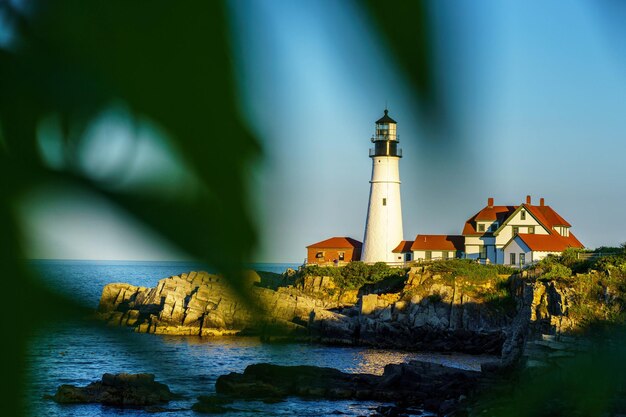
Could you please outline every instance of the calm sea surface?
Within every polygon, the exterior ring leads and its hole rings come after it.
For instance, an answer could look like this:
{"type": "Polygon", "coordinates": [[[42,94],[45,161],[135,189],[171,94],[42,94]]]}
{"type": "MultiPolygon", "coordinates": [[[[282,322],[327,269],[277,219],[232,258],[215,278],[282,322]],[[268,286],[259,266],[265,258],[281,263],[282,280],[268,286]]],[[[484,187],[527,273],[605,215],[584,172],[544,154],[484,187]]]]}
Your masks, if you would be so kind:
{"type": "MultiPolygon", "coordinates": [[[[384,365],[418,359],[441,363],[468,369],[477,369],[481,362],[490,358],[465,355],[439,355],[345,347],[330,347],[304,344],[272,345],[262,344],[255,338],[220,338],[174,337],[133,333],[125,329],[115,331],[87,326],[78,322],[52,325],[32,335],[28,351],[29,379],[28,394],[32,416],[77,416],[85,417],[108,416],[145,416],[154,415],[137,409],[124,409],[95,405],[59,405],[42,397],[46,394],[53,394],[59,384],[85,385],[101,378],[103,373],[154,373],[158,381],[166,383],[172,391],[185,395],[182,399],[170,402],[168,408],[190,408],[197,396],[215,393],[214,383],[219,375],[243,371],[247,365],[263,362],[285,365],[311,365],[332,367],[348,372],[382,373],[384,365]]],[[[161,278],[203,268],[197,264],[169,262],[34,261],[31,265],[51,284],[60,291],[66,291],[96,309],[103,286],[114,281],[152,287],[161,278]]],[[[345,401],[312,401],[290,398],[278,404],[238,401],[231,406],[239,411],[225,414],[229,416],[327,416],[341,414],[351,416],[368,415],[381,403],[345,401]]],[[[294,264],[256,264],[253,269],[272,272],[282,272],[288,267],[298,267],[294,264]]],[[[201,416],[193,411],[176,411],[165,415],[188,416],[201,416]]]]}

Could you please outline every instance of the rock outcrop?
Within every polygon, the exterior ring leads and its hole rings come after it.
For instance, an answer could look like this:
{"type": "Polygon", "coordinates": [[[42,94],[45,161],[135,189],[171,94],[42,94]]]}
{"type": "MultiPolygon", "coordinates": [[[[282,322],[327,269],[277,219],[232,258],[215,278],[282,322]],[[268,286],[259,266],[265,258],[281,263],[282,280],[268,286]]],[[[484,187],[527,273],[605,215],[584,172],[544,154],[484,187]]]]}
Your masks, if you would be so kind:
{"type": "MultiPolygon", "coordinates": [[[[408,363],[386,365],[383,376],[345,373],[335,369],[310,366],[281,366],[269,364],[257,364],[248,366],[243,374],[233,373],[219,377],[216,383],[216,389],[223,403],[224,397],[231,398],[274,400],[292,396],[311,398],[373,400],[382,401],[399,401],[415,405],[421,405],[430,411],[441,413],[449,413],[457,408],[460,401],[476,387],[480,377],[479,372],[461,370],[421,361],[413,361],[408,363]]],[[[212,404],[219,402],[214,398],[206,397],[200,399],[200,404],[194,408],[200,410],[202,403],[212,404]]]]}
{"type": "Polygon", "coordinates": [[[191,272],[180,276],[174,276],[160,280],[155,288],[148,288],[116,283],[105,286],[99,306],[99,316],[110,324],[130,326],[139,332],[162,334],[206,336],[236,334],[243,332],[266,333],[278,332],[284,334],[304,336],[308,334],[307,326],[311,320],[323,320],[329,323],[342,321],[342,316],[327,310],[338,305],[328,300],[309,297],[294,288],[280,288],[276,291],[266,288],[250,285],[248,289],[249,303],[243,302],[223,280],[220,276],[209,274],[205,272],[191,272]]]}
{"type": "Polygon", "coordinates": [[[358,339],[360,343],[375,346],[386,346],[402,348],[410,347],[419,350],[453,351],[473,353],[499,353],[506,336],[506,332],[514,317],[514,308],[507,310],[495,307],[477,297],[476,285],[469,285],[464,278],[447,279],[424,268],[420,267],[410,269],[403,288],[399,292],[376,294],[362,294],[358,305],[358,339]]]}
{"type": "Polygon", "coordinates": [[[130,406],[134,407],[155,405],[165,403],[172,400],[175,396],[166,385],[155,381],[154,375],[150,374],[104,374],[101,380],[92,383],[84,387],[78,387],[71,385],[61,385],[51,399],[59,403],[67,404],[90,403],[98,403],[115,406],[130,406]]]}

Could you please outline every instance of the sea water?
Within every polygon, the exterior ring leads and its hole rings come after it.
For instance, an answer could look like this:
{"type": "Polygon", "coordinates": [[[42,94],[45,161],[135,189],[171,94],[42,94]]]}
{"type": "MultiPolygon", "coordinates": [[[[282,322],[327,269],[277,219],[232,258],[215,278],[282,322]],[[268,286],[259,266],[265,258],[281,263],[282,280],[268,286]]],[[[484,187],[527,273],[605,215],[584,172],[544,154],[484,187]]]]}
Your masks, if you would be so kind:
{"type": "MultiPolygon", "coordinates": [[[[312,365],[336,368],[342,371],[381,374],[385,365],[417,359],[441,363],[466,369],[479,369],[480,363],[491,358],[465,355],[444,355],[351,347],[334,347],[299,343],[275,345],[261,343],[258,338],[244,337],[230,337],[208,338],[143,334],[135,333],[127,328],[110,328],[90,325],[82,319],[74,322],[56,323],[38,330],[31,336],[27,352],[28,382],[26,395],[32,416],[74,416],[78,417],[115,416],[146,416],[153,415],[142,410],[110,407],[97,404],[75,405],[60,405],[43,397],[47,394],[53,394],[60,384],[86,385],[101,378],[103,373],[154,373],[157,381],[167,384],[173,392],[181,394],[182,398],[170,402],[166,407],[174,409],[188,409],[200,395],[215,394],[215,381],[220,375],[243,371],[247,365],[261,362],[282,365],[312,365]]],[[[96,310],[103,286],[113,282],[123,282],[152,288],[162,278],[204,268],[200,265],[181,262],[35,261],[30,264],[45,281],[59,291],[70,294],[96,310]]],[[[258,401],[237,401],[230,406],[236,410],[226,416],[327,416],[340,414],[349,416],[370,415],[380,402],[306,400],[288,397],[284,402],[269,404],[258,401]]],[[[258,270],[280,273],[296,264],[259,264],[251,266],[258,270]]],[[[183,410],[165,414],[180,416],[196,416],[201,415],[189,410],[183,410]]]]}

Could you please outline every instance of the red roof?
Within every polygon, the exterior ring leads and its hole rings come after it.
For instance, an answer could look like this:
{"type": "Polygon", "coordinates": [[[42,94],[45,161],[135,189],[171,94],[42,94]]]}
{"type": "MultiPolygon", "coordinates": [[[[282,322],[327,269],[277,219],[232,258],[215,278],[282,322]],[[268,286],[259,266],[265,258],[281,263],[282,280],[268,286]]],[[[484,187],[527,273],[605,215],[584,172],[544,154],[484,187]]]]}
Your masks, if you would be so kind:
{"type": "Polygon", "coordinates": [[[478,232],[476,229],[476,221],[498,221],[500,226],[519,206],[493,206],[491,207],[487,206],[467,220],[464,226],[462,234],[463,236],[472,235],[482,235],[487,232],[478,232]]]}
{"type": "Polygon", "coordinates": [[[532,251],[561,252],[569,247],[578,248],[582,248],[584,247],[580,241],[571,233],[566,238],[556,233],[550,235],[530,234],[519,234],[515,237],[519,237],[532,251]]]}
{"type": "Polygon", "coordinates": [[[329,239],[309,245],[307,248],[362,248],[362,243],[356,240],[349,237],[334,237],[329,239]]]}
{"type": "MultiPolygon", "coordinates": [[[[476,221],[498,221],[499,227],[521,206],[487,206],[480,211],[465,222],[462,234],[465,236],[491,234],[491,232],[478,232],[476,229],[476,221]]],[[[521,204],[532,216],[536,218],[538,222],[546,228],[550,234],[553,234],[553,227],[558,226],[572,227],[572,226],[549,206],[541,205],[521,204]]]]}
{"type": "Polygon", "coordinates": [[[413,243],[413,241],[404,241],[404,240],[400,242],[400,243],[392,252],[396,253],[400,253],[411,252],[411,247],[413,243]]]}
{"type": "Polygon", "coordinates": [[[563,226],[570,227],[572,226],[549,206],[540,206],[524,204],[528,211],[529,211],[536,217],[543,217],[547,224],[545,225],[554,226],[563,226]]]}
{"type": "Polygon", "coordinates": [[[413,251],[418,250],[435,250],[464,251],[464,237],[456,235],[417,235],[415,240],[412,244],[410,249],[413,251]]]}

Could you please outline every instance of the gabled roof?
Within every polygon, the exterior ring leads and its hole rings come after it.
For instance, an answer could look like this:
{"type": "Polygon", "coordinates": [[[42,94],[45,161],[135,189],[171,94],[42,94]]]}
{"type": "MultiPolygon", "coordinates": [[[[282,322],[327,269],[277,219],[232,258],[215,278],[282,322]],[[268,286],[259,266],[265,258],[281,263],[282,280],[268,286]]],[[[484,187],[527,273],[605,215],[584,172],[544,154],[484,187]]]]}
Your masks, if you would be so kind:
{"type": "Polygon", "coordinates": [[[531,251],[559,252],[563,251],[569,247],[578,248],[582,248],[584,247],[580,241],[571,233],[566,237],[560,235],[556,233],[548,235],[532,234],[519,234],[512,238],[511,241],[517,238],[521,240],[531,251]]]}
{"type": "Polygon", "coordinates": [[[531,211],[537,218],[537,214],[540,214],[545,219],[546,223],[552,226],[561,226],[570,227],[572,226],[549,206],[540,206],[524,204],[528,211],[531,211]]]}
{"type": "Polygon", "coordinates": [[[532,216],[551,234],[555,234],[553,227],[560,226],[571,227],[571,224],[564,219],[549,206],[545,205],[539,205],[523,204],[518,206],[487,206],[466,221],[462,232],[463,236],[470,236],[497,235],[512,216],[520,210],[524,209],[532,216]],[[477,232],[476,227],[476,221],[498,222],[499,228],[494,232],[477,232]]]}
{"type": "Polygon", "coordinates": [[[397,122],[395,120],[388,116],[388,111],[386,108],[384,111],[384,116],[377,120],[376,123],[377,124],[383,124],[392,123],[397,124],[397,122]]]}
{"type": "Polygon", "coordinates": [[[542,205],[538,206],[529,204],[522,204],[516,208],[516,209],[500,226],[493,234],[497,235],[515,213],[524,209],[533,217],[534,217],[541,226],[550,234],[556,234],[553,227],[560,226],[572,227],[572,226],[559,215],[549,206],[542,205]]]}
{"type": "Polygon", "coordinates": [[[307,248],[361,248],[363,243],[349,237],[334,237],[307,246],[307,248]]]}
{"type": "Polygon", "coordinates": [[[490,234],[490,232],[478,232],[476,229],[476,221],[497,221],[501,225],[510,215],[514,213],[518,206],[487,206],[466,221],[463,230],[462,235],[465,236],[490,234]]]}
{"type": "Polygon", "coordinates": [[[413,251],[418,250],[437,250],[460,251],[464,251],[464,237],[457,235],[420,235],[418,234],[410,249],[413,251]]]}
{"type": "Polygon", "coordinates": [[[402,253],[411,252],[411,247],[413,243],[413,241],[406,241],[404,240],[400,242],[400,244],[391,252],[396,253],[402,253]]]}

